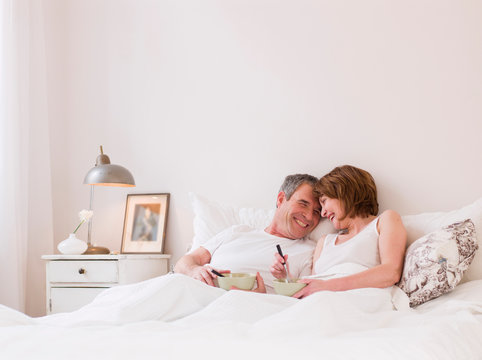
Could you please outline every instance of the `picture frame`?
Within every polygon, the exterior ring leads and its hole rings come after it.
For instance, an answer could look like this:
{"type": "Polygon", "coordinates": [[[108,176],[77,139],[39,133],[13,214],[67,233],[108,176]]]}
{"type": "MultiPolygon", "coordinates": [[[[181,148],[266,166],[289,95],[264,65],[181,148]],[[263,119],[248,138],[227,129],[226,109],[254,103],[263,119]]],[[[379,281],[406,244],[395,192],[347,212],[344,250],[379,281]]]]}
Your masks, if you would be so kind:
{"type": "Polygon", "coordinates": [[[157,193],[153,194],[127,194],[121,250],[121,254],[162,254],[164,250],[164,246],[168,215],[170,194],[168,193],[157,193]]]}

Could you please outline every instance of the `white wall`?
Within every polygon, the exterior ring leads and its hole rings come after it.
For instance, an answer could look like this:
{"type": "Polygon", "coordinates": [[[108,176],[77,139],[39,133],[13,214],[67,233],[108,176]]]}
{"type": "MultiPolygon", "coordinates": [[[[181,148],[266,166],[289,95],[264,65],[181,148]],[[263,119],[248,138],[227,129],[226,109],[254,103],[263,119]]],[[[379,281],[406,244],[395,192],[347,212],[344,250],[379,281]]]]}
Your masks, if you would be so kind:
{"type": "MultiPolygon", "coordinates": [[[[113,162],[131,169],[138,185],[135,189],[98,188],[95,195],[93,233],[96,241],[115,250],[120,250],[126,193],[170,192],[171,196],[166,249],[176,262],[192,239],[192,214],[187,194],[190,190],[223,203],[270,208],[284,175],[301,171],[320,176],[339,164],[352,164],[370,171],[378,182],[381,208],[393,207],[403,214],[452,209],[469,203],[482,196],[482,154],[480,147],[482,136],[482,23],[480,19],[482,4],[478,1],[321,1],[258,0],[254,1],[45,0],[49,92],[54,236],[55,246],[75,228],[79,209],[88,208],[89,188],[81,183],[85,174],[94,163],[100,143],[113,162]]],[[[80,237],[86,237],[87,227],[80,229],[80,237]]]]}

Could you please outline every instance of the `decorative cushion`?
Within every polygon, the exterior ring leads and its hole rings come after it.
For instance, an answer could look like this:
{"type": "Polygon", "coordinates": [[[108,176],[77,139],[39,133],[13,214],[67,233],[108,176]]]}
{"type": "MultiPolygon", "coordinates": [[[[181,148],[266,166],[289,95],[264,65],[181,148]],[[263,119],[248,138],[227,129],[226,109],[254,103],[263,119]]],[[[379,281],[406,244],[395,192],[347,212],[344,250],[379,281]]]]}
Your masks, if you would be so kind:
{"type": "Polygon", "coordinates": [[[472,261],[478,248],[474,223],[469,219],[443,227],[439,230],[430,233],[412,243],[407,250],[402,277],[398,285],[408,296],[410,301],[410,306],[416,306],[450,291],[460,282],[464,273],[468,268],[472,261]]]}
{"type": "MultiPolygon", "coordinates": [[[[232,226],[241,224],[249,226],[256,229],[264,229],[269,225],[275,213],[275,209],[268,210],[257,208],[241,208],[220,204],[190,192],[189,195],[194,213],[194,236],[191,249],[195,249],[203,244],[212,237],[223,230],[232,226]]],[[[322,234],[331,233],[335,231],[330,222],[321,220],[318,226],[314,229],[308,237],[313,240],[318,240],[322,234]]]]}
{"type": "MultiPolygon", "coordinates": [[[[407,231],[408,239],[408,245],[412,244],[414,241],[427,234],[454,223],[462,221],[466,219],[471,219],[475,226],[477,242],[482,247],[482,198],[468,205],[461,208],[446,212],[441,212],[423,213],[415,215],[406,215],[401,217],[407,231]]],[[[477,280],[482,279],[482,253],[477,251],[470,267],[466,272],[461,282],[463,283],[472,280],[477,280]]]]}

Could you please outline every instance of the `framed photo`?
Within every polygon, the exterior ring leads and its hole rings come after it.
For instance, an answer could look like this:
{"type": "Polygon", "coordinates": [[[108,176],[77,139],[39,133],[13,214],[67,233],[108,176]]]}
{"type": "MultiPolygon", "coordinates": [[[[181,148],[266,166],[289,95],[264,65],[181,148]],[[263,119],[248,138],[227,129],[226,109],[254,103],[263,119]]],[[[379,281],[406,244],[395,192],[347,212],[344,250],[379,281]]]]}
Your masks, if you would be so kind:
{"type": "Polygon", "coordinates": [[[127,197],[122,240],[121,253],[127,254],[130,253],[163,253],[170,194],[168,193],[162,193],[158,194],[128,194],[127,197]]]}

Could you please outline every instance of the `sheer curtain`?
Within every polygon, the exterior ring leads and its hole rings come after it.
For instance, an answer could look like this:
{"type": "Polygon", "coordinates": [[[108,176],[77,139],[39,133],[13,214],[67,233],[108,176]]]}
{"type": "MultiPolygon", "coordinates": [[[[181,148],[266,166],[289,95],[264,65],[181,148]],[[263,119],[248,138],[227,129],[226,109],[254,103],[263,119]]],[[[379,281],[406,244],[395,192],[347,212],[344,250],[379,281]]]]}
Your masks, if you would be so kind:
{"type": "Polygon", "coordinates": [[[42,252],[51,251],[52,235],[50,176],[50,166],[45,67],[45,51],[43,35],[41,3],[37,0],[0,0],[0,186],[0,303],[33,315],[41,315],[39,309],[44,307],[44,294],[39,289],[44,287],[44,272],[40,258],[42,252]],[[36,189],[34,184],[41,184],[44,189],[36,189]],[[35,195],[38,190],[43,196],[35,195]],[[39,219],[44,220],[40,226],[39,219]]]}
{"type": "Polygon", "coordinates": [[[0,191],[1,195],[0,208],[0,303],[13,307],[19,310],[25,311],[25,301],[27,254],[27,196],[24,190],[27,186],[28,166],[28,150],[26,146],[26,140],[21,133],[27,133],[28,119],[28,107],[21,105],[28,93],[28,59],[28,7],[26,1],[10,0],[0,1],[1,28],[0,73],[1,85],[0,96],[1,102],[0,135],[0,191]]]}

